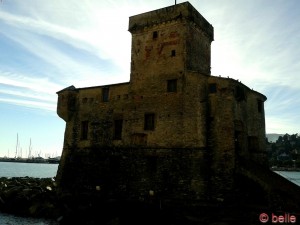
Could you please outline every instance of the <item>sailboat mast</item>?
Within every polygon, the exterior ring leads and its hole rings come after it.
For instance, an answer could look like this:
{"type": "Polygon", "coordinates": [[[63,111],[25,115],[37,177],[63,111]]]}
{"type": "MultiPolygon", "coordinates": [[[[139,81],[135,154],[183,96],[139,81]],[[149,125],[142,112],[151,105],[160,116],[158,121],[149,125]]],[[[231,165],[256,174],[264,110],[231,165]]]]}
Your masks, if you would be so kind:
{"type": "Polygon", "coordinates": [[[17,135],[17,141],[16,145],[15,158],[17,158],[18,150],[19,143],[18,136],[18,132],[17,135]]]}
{"type": "Polygon", "coordinates": [[[31,148],[32,150],[31,143],[31,137],[30,140],[29,151],[28,158],[32,157],[31,156],[31,148]]]}

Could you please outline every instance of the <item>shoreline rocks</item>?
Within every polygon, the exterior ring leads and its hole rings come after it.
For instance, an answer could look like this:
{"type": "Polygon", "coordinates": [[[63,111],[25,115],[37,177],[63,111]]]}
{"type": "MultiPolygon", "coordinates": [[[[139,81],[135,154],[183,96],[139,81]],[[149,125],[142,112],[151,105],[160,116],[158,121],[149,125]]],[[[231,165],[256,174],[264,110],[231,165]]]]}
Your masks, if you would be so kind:
{"type": "MultiPolygon", "coordinates": [[[[176,205],[169,205],[154,200],[148,203],[123,199],[124,200],[108,199],[104,198],[99,191],[81,192],[71,194],[60,192],[56,187],[54,179],[48,178],[40,178],[20,177],[18,178],[0,178],[0,211],[25,217],[32,217],[50,219],[62,225],[72,224],[91,225],[95,224],[114,225],[134,224],[157,225],[166,225],[170,224],[175,225],[190,224],[188,225],[209,224],[220,222],[224,225],[229,223],[224,223],[232,220],[240,222],[240,218],[235,218],[234,213],[238,210],[236,207],[227,209],[217,204],[205,204],[196,209],[182,208],[176,205]],[[220,215],[223,216],[229,214],[220,220],[220,215]]],[[[257,221],[256,215],[249,217],[257,221]]]]}
{"type": "Polygon", "coordinates": [[[7,213],[23,216],[38,217],[49,218],[53,219],[61,214],[61,208],[58,203],[59,202],[57,196],[55,189],[56,189],[56,184],[52,178],[40,178],[22,177],[18,177],[8,178],[2,177],[0,180],[0,211],[7,213]]]}
{"type": "MultiPolygon", "coordinates": [[[[152,225],[170,225],[181,225],[220,224],[224,225],[235,224],[244,224],[250,225],[259,223],[259,217],[260,213],[276,214],[281,215],[282,211],[272,209],[268,206],[264,204],[256,204],[249,202],[245,202],[245,193],[235,195],[237,199],[231,202],[221,201],[215,202],[211,201],[202,203],[195,207],[188,207],[181,204],[168,203],[167,201],[160,201],[153,199],[147,202],[135,201],[128,199],[110,199],[102,195],[100,190],[78,191],[73,190],[73,193],[65,192],[61,192],[56,186],[55,179],[49,178],[13,177],[15,178],[0,178],[0,211],[2,212],[25,217],[31,217],[49,219],[55,221],[61,225],[75,224],[88,225],[98,224],[111,225],[137,224],[152,225]]],[[[296,209],[286,211],[300,218],[300,214],[294,213],[296,209]]]]}

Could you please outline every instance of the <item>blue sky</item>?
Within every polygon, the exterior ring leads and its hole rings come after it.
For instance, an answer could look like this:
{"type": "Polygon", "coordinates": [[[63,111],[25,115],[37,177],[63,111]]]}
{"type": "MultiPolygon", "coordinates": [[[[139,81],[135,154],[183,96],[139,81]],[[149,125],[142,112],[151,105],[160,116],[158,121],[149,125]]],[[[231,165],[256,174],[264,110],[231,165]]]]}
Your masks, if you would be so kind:
{"type": "MultiPolygon", "coordinates": [[[[154,0],[150,1],[132,0],[99,1],[95,0],[58,0],[52,1],[30,0],[1,0],[0,5],[0,156],[15,156],[17,133],[23,158],[28,155],[30,139],[32,140],[32,154],[44,156],[60,155],[62,150],[65,122],[56,115],[57,91],[71,85],[78,87],[92,86],[129,81],[131,38],[128,28],[128,17],[140,13],[172,5],[176,1],[168,0],[154,0]]],[[[212,44],[212,74],[238,79],[251,88],[264,94],[268,97],[265,107],[267,133],[300,133],[300,83],[298,77],[300,70],[300,0],[253,0],[249,1],[233,0],[190,0],[191,4],[214,26],[215,40],[212,44]]]]}

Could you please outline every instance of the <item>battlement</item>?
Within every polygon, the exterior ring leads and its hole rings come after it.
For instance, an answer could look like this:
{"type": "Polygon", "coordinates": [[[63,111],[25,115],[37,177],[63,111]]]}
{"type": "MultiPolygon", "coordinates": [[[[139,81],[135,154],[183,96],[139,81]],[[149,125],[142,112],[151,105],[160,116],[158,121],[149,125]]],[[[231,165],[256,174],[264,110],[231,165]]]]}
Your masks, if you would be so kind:
{"type": "Polygon", "coordinates": [[[129,31],[132,33],[144,29],[145,27],[149,27],[168,22],[172,21],[181,20],[189,21],[194,23],[209,36],[210,40],[213,41],[214,37],[214,32],[213,27],[194,7],[188,2],[183,2],[185,3],[178,4],[163,8],[148,12],[129,17],[129,31]]]}

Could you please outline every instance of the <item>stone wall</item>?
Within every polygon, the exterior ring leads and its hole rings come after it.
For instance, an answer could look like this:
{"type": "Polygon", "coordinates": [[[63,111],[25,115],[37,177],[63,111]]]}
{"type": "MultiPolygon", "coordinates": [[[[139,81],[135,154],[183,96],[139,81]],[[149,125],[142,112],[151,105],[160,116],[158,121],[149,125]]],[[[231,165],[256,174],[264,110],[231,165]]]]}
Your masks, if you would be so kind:
{"type": "Polygon", "coordinates": [[[209,134],[208,141],[211,152],[212,184],[216,188],[215,192],[225,194],[233,189],[234,181],[234,175],[236,171],[236,167],[240,157],[244,157],[262,164],[267,165],[267,161],[265,157],[265,121],[263,107],[263,103],[267,98],[263,95],[251,90],[240,82],[229,78],[215,77],[211,76],[208,81],[209,91],[209,111],[208,126],[209,134]],[[258,108],[258,103],[262,104],[258,108]]]}
{"type": "Polygon", "coordinates": [[[79,192],[98,189],[106,198],[131,199],[147,201],[151,198],[159,199],[163,201],[178,201],[187,202],[208,199],[207,193],[208,187],[208,169],[205,149],[177,149],[117,148],[104,148],[94,149],[73,149],[71,153],[64,162],[68,165],[65,169],[60,180],[60,187],[75,192],[79,192]]]}
{"type": "MultiPolygon", "coordinates": [[[[103,162],[103,158],[109,161],[117,159],[122,165],[130,167],[133,161],[139,164],[139,173],[128,172],[125,167],[120,170],[132,175],[134,179],[143,180],[150,180],[140,165],[145,165],[149,154],[155,152],[154,159],[156,166],[159,161],[157,157],[161,157],[161,152],[166,151],[156,149],[168,149],[168,157],[173,158],[172,162],[182,159],[184,165],[194,164],[188,160],[191,156],[187,150],[186,157],[178,156],[176,149],[194,149],[202,154],[201,159],[205,164],[201,163],[202,168],[207,167],[206,174],[199,172],[196,179],[192,178],[187,181],[192,185],[204,187],[203,183],[199,184],[198,179],[210,182],[210,192],[208,196],[224,197],[231,192],[234,184],[234,175],[238,158],[242,156],[260,163],[264,163],[264,132],[265,134],[263,103],[265,100],[265,96],[251,90],[244,85],[232,79],[208,76],[195,72],[187,72],[182,74],[182,79],[177,80],[177,92],[168,92],[165,84],[164,92],[150,92],[145,89],[142,96],[130,92],[131,83],[111,85],[100,87],[84,88],[60,91],[59,95],[69,96],[67,92],[72,92],[72,98],[76,95],[74,104],[78,109],[70,111],[72,115],[66,125],[64,149],[58,176],[60,180],[76,179],[72,174],[81,177],[85,174],[92,174],[96,177],[102,177],[94,171],[106,171],[105,173],[117,180],[116,174],[106,170],[107,163],[103,162]],[[147,113],[154,113],[154,129],[145,129],[145,117],[147,113]],[[114,136],[116,120],[122,120],[122,129],[120,138],[116,140],[114,136]],[[88,130],[86,138],[82,137],[82,121],[88,121],[88,130]],[[103,101],[103,89],[109,89],[109,95],[107,101],[103,101]],[[125,161],[121,163],[122,157],[129,154],[125,161]],[[75,172],[78,165],[80,165],[80,171],[75,172]],[[139,160],[135,158],[134,154],[139,155],[139,160]],[[100,158],[97,154],[103,154],[100,158]],[[262,103],[259,107],[258,103],[262,103]]],[[[145,192],[144,183],[149,189],[151,185],[142,182],[136,186],[135,193],[145,192]]],[[[167,167],[173,173],[179,175],[179,171],[172,168],[166,161],[163,167],[167,167]]],[[[167,178],[155,175],[157,184],[167,178]]],[[[198,191],[202,197],[207,187],[198,191]]],[[[191,173],[190,168],[184,172],[191,173]]],[[[161,81],[154,84],[160,86],[161,81]]]]}
{"type": "Polygon", "coordinates": [[[133,94],[128,91],[132,84],[122,84],[102,87],[84,88],[59,92],[59,103],[58,114],[67,120],[65,135],[65,146],[75,146],[82,148],[92,146],[128,146],[167,147],[205,147],[206,143],[206,89],[206,76],[197,73],[187,72],[180,77],[182,78],[177,80],[177,90],[173,92],[168,92],[166,79],[163,83],[159,80],[154,84],[157,86],[163,86],[161,92],[149,91],[145,90],[140,94],[133,94]],[[118,140],[114,139],[115,120],[122,120],[122,135],[118,140]],[[154,113],[154,125],[153,129],[145,129],[145,114],[154,113]],[[63,106],[62,99],[67,98],[61,96],[68,96],[72,93],[73,104],[71,110],[68,105],[63,106]],[[82,122],[87,121],[88,125],[87,138],[82,138],[82,122]],[[106,88],[110,89],[108,101],[103,102],[101,91],[106,88]],[[144,142],[135,141],[138,137],[144,138],[144,142]]]}

